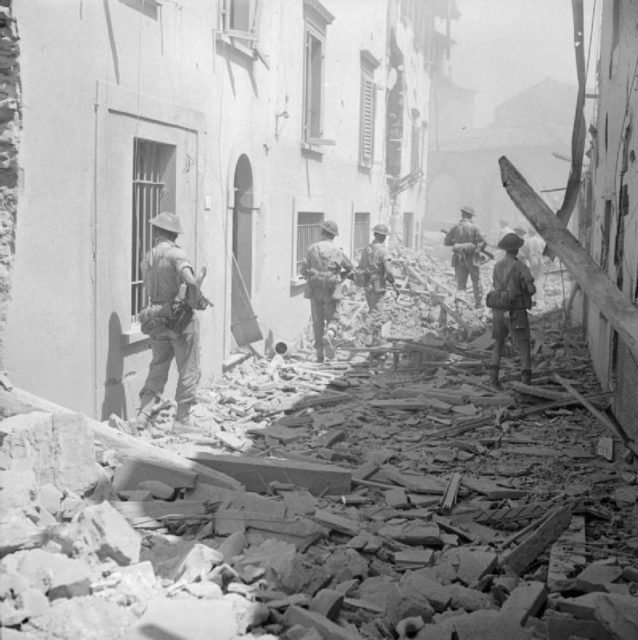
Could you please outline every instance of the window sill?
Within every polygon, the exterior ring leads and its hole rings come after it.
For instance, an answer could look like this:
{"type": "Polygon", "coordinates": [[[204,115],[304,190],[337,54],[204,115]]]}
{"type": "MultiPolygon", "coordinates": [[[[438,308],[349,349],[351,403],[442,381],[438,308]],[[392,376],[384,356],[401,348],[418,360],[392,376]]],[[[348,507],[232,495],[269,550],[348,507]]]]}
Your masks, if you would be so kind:
{"type": "Polygon", "coordinates": [[[358,170],[361,172],[366,173],[370,173],[372,169],[372,164],[364,164],[360,162],[358,165],[358,170]]]}
{"type": "Polygon", "coordinates": [[[144,341],[149,339],[149,336],[141,332],[139,325],[135,325],[128,331],[123,331],[121,334],[121,342],[122,346],[130,346],[144,341]]]}
{"type": "Polygon", "coordinates": [[[302,155],[308,157],[313,158],[318,160],[322,159],[323,155],[323,151],[322,151],[315,145],[305,142],[301,142],[301,149],[302,155]]]}
{"type": "Polygon", "coordinates": [[[290,281],[290,286],[291,288],[295,288],[303,286],[306,284],[306,280],[304,278],[298,277],[292,277],[290,281]]]}
{"type": "Polygon", "coordinates": [[[216,40],[223,43],[252,62],[256,59],[252,48],[239,43],[238,38],[232,37],[222,32],[216,32],[216,40]]]}

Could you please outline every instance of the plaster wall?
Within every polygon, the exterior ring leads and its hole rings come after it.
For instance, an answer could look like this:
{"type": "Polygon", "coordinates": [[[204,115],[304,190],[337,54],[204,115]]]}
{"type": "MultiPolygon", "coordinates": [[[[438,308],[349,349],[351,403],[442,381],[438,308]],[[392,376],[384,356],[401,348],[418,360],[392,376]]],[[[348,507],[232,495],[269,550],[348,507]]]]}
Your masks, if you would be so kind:
{"type": "MultiPolygon", "coordinates": [[[[638,27],[638,4],[624,0],[618,3],[619,13],[615,21],[613,14],[615,3],[604,3],[602,12],[601,53],[599,64],[599,99],[592,165],[593,210],[589,241],[591,255],[621,289],[624,295],[635,303],[638,297],[638,165],[636,159],[638,140],[635,130],[638,119],[638,85],[635,32],[638,27]],[[622,188],[626,189],[626,207],[622,203],[622,188]],[[606,260],[604,247],[609,247],[606,260]]],[[[614,412],[635,438],[638,434],[635,418],[638,407],[635,391],[638,367],[623,344],[614,339],[613,329],[598,309],[589,302],[586,327],[589,346],[596,372],[604,388],[617,390],[613,402],[614,412]]]]}
{"type": "MultiPolygon", "coordinates": [[[[22,80],[25,104],[24,144],[20,160],[23,176],[16,242],[15,291],[8,322],[7,366],[15,384],[69,407],[99,416],[110,384],[138,386],[150,359],[147,340],[121,351],[115,325],[130,331],[129,293],[131,255],[130,234],[132,138],[147,126],[157,134],[170,132],[188,113],[208,111],[210,98],[206,80],[210,70],[210,31],[213,10],[207,2],[190,1],[188,11],[178,11],[177,5],[167,3],[141,12],[142,3],[112,1],[79,3],[71,1],[16,0],[14,9],[21,36],[24,66],[22,80]],[[114,360],[119,361],[120,377],[112,377],[114,360]]],[[[192,193],[178,195],[177,212],[185,222],[192,243],[187,250],[199,249],[189,233],[203,214],[200,193],[214,177],[206,174],[206,144],[201,144],[201,158],[196,153],[192,193]]],[[[206,127],[201,120],[197,136],[204,136],[206,127]]],[[[219,253],[210,247],[208,257],[219,253]]]]}

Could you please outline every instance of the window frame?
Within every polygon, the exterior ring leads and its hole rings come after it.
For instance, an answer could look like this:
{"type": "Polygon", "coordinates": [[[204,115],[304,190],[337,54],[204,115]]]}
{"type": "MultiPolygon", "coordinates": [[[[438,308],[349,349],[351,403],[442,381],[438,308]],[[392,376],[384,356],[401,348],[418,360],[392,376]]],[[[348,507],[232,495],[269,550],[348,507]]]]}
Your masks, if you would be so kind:
{"type": "Polygon", "coordinates": [[[301,136],[303,148],[308,148],[335,143],[323,138],[324,129],[325,69],[327,34],[327,27],[334,20],[334,16],[317,0],[304,0],[303,60],[303,71],[301,136]],[[319,94],[318,103],[318,135],[313,135],[312,126],[313,122],[312,113],[315,76],[312,72],[312,59],[310,55],[312,39],[318,40],[321,48],[320,57],[320,69],[317,88],[319,94]]]}
{"type": "Polygon", "coordinates": [[[220,23],[222,27],[223,34],[229,37],[247,41],[251,47],[259,40],[259,30],[263,0],[247,0],[250,9],[252,9],[252,24],[248,30],[236,29],[230,26],[230,22],[232,13],[232,7],[238,0],[223,0],[220,4],[221,18],[220,23]]]}
{"type": "Polygon", "coordinates": [[[368,211],[356,211],[353,213],[352,228],[352,249],[351,254],[353,257],[353,261],[359,261],[360,253],[370,242],[371,230],[371,213],[368,211]],[[362,241],[362,246],[357,246],[358,235],[361,235],[362,241]],[[358,221],[357,216],[366,216],[365,222],[358,221]],[[365,234],[356,232],[365,226],[365,234]]]}
{"type": "Polygon", "coordinates": [[[294,231],[295,235],[292,280],[293,284],[303,284],[304,280],[301,275],[300,268],[306,255],[308,247],[309,247],[320,239],[320,226],[325,220],[325,211],[321,210],[317,210],[313,207],[309,209],[306,207],[295,212],[295,220],[294,231]],[[305,251],[300,251],[300,227],[316,230],[316,233],[312,234],[303,250],[305,251]],[[317,220],[309,224],[308,223],[300,224],[300,218],[304,215],[309,215],[316,216],[317,220]]]}
{"type": "Polygon", "coordinates": [[[148,303],[149,293],[144,286],[142,278],[141,263],[152,246],[151,219],[163,210],[175,210],[177,185],[177,172],[176,168],[177,146],[137,135],[133,140],[133,168],[131,184],[132,188],[131,215],[131,233],[130,237],[131,259],[129,312],[131,327],[139,326],[139,313],[148,303]],[[144,167],[144,176],[141,175],[143,147],[151,153],[154,166],[144,167]],[[165,202],[164,197],[171,198],[170,202],[165,202]],[[146,198],[151,193],[148,204],[146,198]],[[151,175],[146,175],[147,170],[151,175]]]}

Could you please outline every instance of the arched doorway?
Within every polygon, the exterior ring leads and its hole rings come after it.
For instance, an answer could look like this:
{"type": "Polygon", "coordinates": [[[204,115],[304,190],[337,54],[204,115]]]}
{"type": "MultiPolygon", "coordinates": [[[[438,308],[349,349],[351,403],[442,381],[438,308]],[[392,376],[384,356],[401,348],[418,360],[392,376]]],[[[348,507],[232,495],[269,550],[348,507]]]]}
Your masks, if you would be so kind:
{"type": "Polygon", "coordinates": [[[253,257],[253,215],[254,211],[253,196],[253,175],[251,165],[247,155],[241,155],[236,164],[233,183],[234,191],[234,198],[232,218],[232,260],[231,317],[231,331],[238,347],[262,339],[251,304],[253,257]]]}

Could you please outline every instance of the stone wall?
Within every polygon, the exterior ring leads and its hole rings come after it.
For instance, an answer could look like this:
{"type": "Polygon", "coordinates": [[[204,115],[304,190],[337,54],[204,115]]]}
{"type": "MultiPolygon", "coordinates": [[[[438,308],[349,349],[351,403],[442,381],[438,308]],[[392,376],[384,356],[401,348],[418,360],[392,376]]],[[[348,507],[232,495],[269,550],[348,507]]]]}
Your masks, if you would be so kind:
{"type": "Polygon", "coordinates": [[[0,0],[0,370],[4,366],[4,332],[11,291],[11,272],[15,250],[18,174],[18,144],[21,121],[20,94],[19,39],[16,25],[12,15],[12,0],[0,0]]]}

